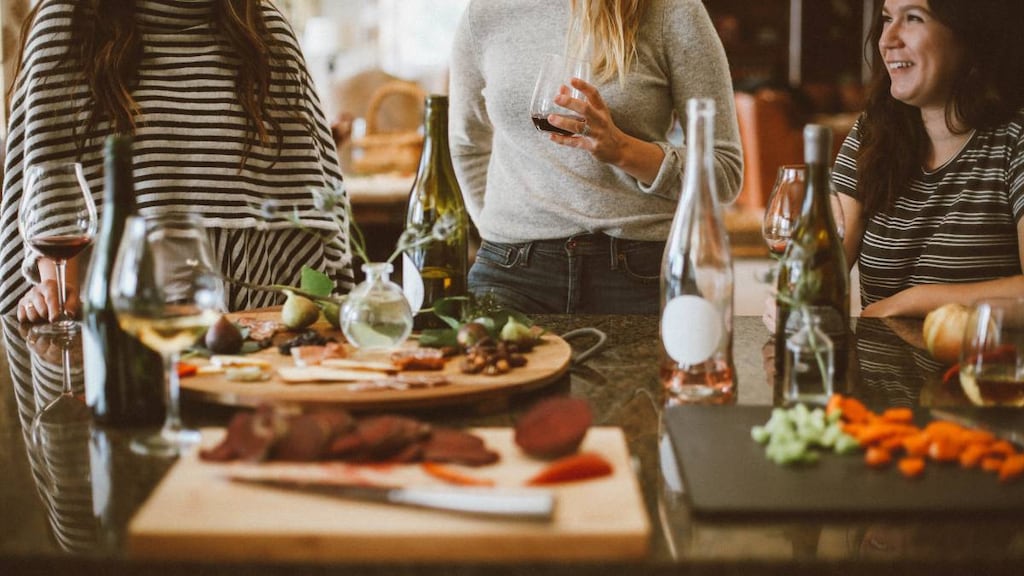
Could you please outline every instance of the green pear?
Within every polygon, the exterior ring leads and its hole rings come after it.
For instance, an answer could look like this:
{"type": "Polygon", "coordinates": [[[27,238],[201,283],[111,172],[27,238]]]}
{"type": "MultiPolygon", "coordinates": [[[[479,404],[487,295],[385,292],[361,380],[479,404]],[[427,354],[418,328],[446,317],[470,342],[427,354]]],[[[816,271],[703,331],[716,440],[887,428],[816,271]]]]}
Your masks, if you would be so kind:
{"type": "Polygon", "coordinates": [[[316,322],[319,318],[320,310],[313,301],[305,297],[286,291],[287,298],[282,308],[281,313],[282,322],[291,330],[297,330],[305,328],[316,322]]]}

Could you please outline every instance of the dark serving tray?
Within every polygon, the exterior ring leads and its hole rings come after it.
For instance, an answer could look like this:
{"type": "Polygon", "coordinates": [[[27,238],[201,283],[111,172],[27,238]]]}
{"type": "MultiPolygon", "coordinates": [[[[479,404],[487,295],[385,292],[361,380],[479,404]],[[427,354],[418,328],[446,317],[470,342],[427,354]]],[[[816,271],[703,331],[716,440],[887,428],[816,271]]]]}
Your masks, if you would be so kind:
{"type": "Polygon", "coordinates": [[[827,514],[850,515],[899,513],[944,514],[1024,513],[1024,478],[1009,484],[1000,483],[994,474],[929,461],[924,474],[916,479],[903,478],[894,464],[885,470],[870,469],[864,463],[862,453],[842,456],[826,452],[817,464],[788,467],[776,465],[764,456],[764,446],[751,439],[750,429],[769,420],[771,408],[758,406],[679,406],[666,409],[664,417],[683,480],[685,494],[694,512],[708,515],[793,514],[827,514]]]}

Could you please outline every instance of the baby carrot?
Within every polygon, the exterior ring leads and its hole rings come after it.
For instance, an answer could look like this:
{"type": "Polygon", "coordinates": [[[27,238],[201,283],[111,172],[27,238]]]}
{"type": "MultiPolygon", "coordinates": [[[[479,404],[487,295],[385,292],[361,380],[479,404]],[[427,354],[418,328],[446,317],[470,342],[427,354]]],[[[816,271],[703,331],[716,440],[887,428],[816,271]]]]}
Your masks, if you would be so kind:
{"type": "Polygon", "coordinates": [[[919,476],[923,473],[925,466],[925,459],[918,457],[905,457],[899,460],[898,465],[900,471],[902,475],[908,478],[914,478],[919,476]]]}
{"type": "Polygon", "coordinates": [[[449,483],[457,485],[470,486],[492,486],[496,483],[490,479],[474,477],[455,470],[441,464],[427,461],[422,463],[422,469],[430,475],[449,483]]]}
{"type": "Polygon", "coordinates": [[[892,459],[891,452],[880,447],[873,446],[868,448],[865,454],[865,461],[868,466],[875,468],[882,468],[888,465],[892,459]]]}

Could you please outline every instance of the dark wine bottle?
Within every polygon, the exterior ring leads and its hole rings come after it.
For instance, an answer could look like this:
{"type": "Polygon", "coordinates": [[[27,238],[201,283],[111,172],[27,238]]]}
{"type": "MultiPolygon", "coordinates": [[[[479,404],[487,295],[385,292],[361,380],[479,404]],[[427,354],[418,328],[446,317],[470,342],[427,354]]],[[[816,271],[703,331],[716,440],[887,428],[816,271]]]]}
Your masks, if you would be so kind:
{"type": "Polygon", "coordinates": [[[716,404],[731,404],[737,401],[737,382],[733,356],[733,319],[734,273],[729,240],[717,194],[714,165],[714,131],[715,101],[708,99],[690,99],[687,103],[687,154],[682,192],[665,249],[661,277],[661,317],[660,328],[662,347],[659,374],[667,405],[695,403],[716,404]]]}
{"type": "Polygon", "coordinates": [[[414,323],[416,329],[440,327],[445,326],[430,309],[438,299],[456,296],[464,296],[467,290],[468,246],[468,216],[452,164],[448,139],[448,96],[428,95],[425,101],[425,139],[416,177],[410,193],[406,223],[406,229],[416,229],[427,235],[441,218],[451,218],[451,232],[446,238],[428,243],[404,252],[402,274],[403,289],[416,316],[414,323]]]}
{"type": "Polygon", "coordinates": [[[83,307],[83,353],[86,399],[95,421],[102,425],[117,427],[159,425],[164,419],[164,405],[160,356],[121,329],[116,318],[109,292],[112,269],[127,217],[137,212],[132,170],[132,138],[124,136],[111,136],[106,140],[104,171],[104,194],[101,228],[95,244],[81,296],[83,307]]]}
{"type": "Polygon", "coordinates": [[[828,127],[811,124],[804,128],[805,159],[807,175],[801,216],[779,268],[776,305],[775,362],[777,375],[782,373],[786,340],[801,328],[801,316],[797,311],[802,307],[818,319],[819,327],[834,343],[836,355],[836,374],[842,374],[849,336],[849,271],[846,264],[842,241],[838,233],[832,207],[831,171],[830,166],[832,135],[828,127]]]}

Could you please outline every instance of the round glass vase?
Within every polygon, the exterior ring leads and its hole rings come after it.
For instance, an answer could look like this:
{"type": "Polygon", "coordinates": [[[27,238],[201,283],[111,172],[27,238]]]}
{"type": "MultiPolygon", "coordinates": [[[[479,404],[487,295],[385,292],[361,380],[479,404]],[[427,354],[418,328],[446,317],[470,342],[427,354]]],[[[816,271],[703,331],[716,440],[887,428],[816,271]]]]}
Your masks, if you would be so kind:
{"type": "Polygon", "coordinates": [[[833,393],[835,348],[831,339],[820,327],[820,317],[805,307],[799,311],[801,318],[801,328],[786,340],[784,366],[785,398],[787,404],[800,403],[825,406],[833,393]]]}
{"type": "Polygon", "coordinates": [[[411,334],[413,323],[413,313],[401,287],[389,279],[394,267],[389,263],[366,263],[361,267],[367,278],[352,290],[341,309],[340,316],[340,323],[342,331],[351,344],[362,350],[389,349],[399,347],[411,334]]]}

